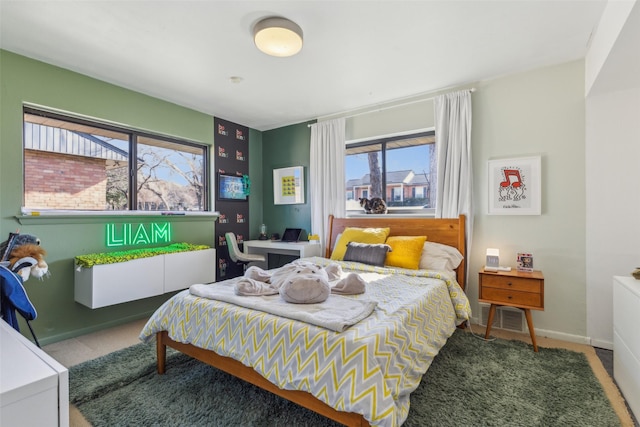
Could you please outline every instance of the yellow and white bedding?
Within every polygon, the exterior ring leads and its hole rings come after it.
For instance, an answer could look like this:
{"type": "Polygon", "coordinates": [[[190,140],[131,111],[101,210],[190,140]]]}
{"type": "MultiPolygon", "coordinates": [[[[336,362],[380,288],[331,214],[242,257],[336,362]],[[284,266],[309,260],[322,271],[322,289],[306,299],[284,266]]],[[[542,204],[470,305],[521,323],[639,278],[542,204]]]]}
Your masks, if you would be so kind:
{"type": "MultiPolygon", "coordinates": [[[[160,307],[146,324],[140,335],[141,340],[150,341],[157,332],[165,330],[173,340],[194,345],[235,359],[250,367],[281,388],[306,391],[339,411],[360,413],[373,425],[398,426],[406,419],[409,409],[409,394],[414,391],[435,356],[458,325],[471,316],[469,302],[459,285],[447,275],[432,271],[376,267],[358,263],[337,261],[345,271],[358,271],[368,284],[365,294],[349,297],[376,301],[378,305],[371,315],[343,332],[334,332],[324,328],[223,302],[194,296],[186,290],[176,295],[160,307]]],[[[324,265],[334,261],[321,258],[308,258],[313,262],[324,265]]]]}

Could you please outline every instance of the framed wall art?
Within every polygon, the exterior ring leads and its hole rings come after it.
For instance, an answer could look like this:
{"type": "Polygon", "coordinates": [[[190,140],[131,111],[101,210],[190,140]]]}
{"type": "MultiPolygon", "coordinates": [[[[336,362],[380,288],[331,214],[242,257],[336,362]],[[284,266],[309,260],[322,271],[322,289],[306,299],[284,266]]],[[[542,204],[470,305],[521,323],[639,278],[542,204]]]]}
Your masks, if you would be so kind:
{"type": "Polygon", "coordinates": [[[282,168],[273,170],[274,188],[274,204],[304,204],[304,169],[301,165],[296,167],[282,168]]]}
{"type": "Polygon", "coordinates": [[[488,192],[489,196],[488,207],[488,214],[501,215],[541,215],[541,160],[540,156],[530,157],[488,160],[488,192]]]}

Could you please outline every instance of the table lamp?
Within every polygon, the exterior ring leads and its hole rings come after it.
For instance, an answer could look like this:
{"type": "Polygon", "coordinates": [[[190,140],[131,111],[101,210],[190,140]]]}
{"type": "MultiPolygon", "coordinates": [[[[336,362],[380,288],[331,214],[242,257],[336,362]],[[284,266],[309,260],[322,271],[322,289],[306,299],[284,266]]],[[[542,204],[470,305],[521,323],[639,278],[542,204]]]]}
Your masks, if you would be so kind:
{"type": "Polygon", "coordinates": [[[493,272],[502,271],[510,271],[512,267],[501,267],[499,261],[499,249],[493,248],[487,248],[486,253],[486,264],[484,268],[485,271],[493,272]]]}

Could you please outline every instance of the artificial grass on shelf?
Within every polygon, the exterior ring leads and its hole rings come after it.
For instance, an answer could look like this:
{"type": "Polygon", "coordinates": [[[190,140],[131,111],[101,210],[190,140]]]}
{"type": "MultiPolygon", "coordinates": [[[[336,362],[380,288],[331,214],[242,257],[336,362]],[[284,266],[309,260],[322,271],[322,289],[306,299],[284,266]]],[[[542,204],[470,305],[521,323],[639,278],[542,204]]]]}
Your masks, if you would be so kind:
{"type": "Polygon", "coordinates": [[[97,265],[110,264],[129,261],[134,259],[145,258],[165,254],[209,249],[210,247],[206,245],[197,245],[183,242],[181,243],[175,243],[167,246],[150,248],[134,249],[105,253],[97,253],[81,255],[75,257],[75,261],[76,265],[87,268],[97,265]]]}

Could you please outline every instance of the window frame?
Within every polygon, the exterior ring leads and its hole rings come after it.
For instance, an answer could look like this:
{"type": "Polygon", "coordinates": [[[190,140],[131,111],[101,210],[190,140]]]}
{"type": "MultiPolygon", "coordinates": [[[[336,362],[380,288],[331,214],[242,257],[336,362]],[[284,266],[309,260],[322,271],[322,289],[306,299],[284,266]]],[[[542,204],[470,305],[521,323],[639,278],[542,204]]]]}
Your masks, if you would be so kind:
{"type": "MultiPolygon", "coordinates": [[[[376,145],[380,145],[381,181],[383,195],[387,195],[387,171],[386,167],[387,159],[387,144],[406,139],[411,139],[423,137],[434,137],[434,146],[437,142],[435,139],[435,128],[430,128],[404,132],[395,134],[355,140],[345,142],[345,149],[363,147],[376,145]]],[[[433,207],[420,209],[410,207],[390,206],[387,202],[388,214],[400,216],[420,216],[435,217],[435,199],[433,207]]],[[[347,210],[346,212],[348,217],[367,215],[359,210],[347,210]]],[[[346,203],[346,196],[347,190],[345,187],[345,205],[346,203]]],[[[422,193],[427,193],[424,189],[422,193]]],[[[387,201],[385,196],[385,202],[387,201]]]]}
{"type": "Polygon", "coordinates": [[[198,149],[202,150],[203,162],[202,172],[203,186],[202,202],[203,208],[199,211],[179,211],[179,215],[217,215],[217,212],[212,212],[210,193],[210,145],[166,135],[141,130],[92,118],[80,117],[71,113],[64,113],[24,104],[22,110],[22,124],[23,134],[21,143],[23,159],[25,147],[24,134],[26,114],[47,118],[124,134],[128,136],[129,150],[129,157],[134,160],[128,162],[128,210],[107,210],[57,209],[53,208],[47,209],[37,209],[25,207],[25,178],[26,170],[23,160],[22,199],[22,206],[21,211],[23,215],[32,216],[49,215],[53,216],[84,215],[106,216],[113,215],[159,215],[174,212],[170,210],[155,211],[137,210],[138,197],[137,186],[137,146],[144,143],[138,141],[142,138],[147,138],[198,149]]]}

